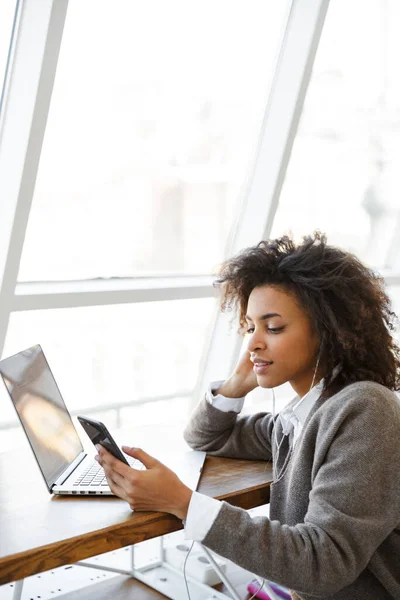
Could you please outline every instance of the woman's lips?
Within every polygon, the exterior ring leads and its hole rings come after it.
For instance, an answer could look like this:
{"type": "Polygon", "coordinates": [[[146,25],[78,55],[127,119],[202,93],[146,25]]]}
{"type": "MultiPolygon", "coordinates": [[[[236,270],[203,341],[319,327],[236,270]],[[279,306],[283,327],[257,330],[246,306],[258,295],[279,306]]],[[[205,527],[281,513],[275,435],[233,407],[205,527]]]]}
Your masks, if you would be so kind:
{"type": "Polygon", "coordinates": [[[264,362],[266,363],[260,362],[256,362],[258,363],[254,363],[253,371],[257,374],[264,374],[269,368],[273,363],[271,362],[264,362]]]}

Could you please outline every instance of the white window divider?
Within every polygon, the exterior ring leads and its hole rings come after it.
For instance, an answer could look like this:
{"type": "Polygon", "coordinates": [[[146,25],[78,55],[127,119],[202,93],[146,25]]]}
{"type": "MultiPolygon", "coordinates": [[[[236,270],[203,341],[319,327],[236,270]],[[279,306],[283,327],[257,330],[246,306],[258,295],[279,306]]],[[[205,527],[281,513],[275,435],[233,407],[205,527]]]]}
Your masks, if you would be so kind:
{"type": "MultiPolygon", "coordinates": [[[[242,249],[269,237],[292,148],[325,18],[330,0],[293,0],[291,6],[278,59],[261,130],[257,152],[245,195],[237,220],[236,229],[227,250],[227,256],[232,256],[242,249]]],[[[230,318],[216,310],[213,328],[202,361],[194,402],[204,393],[209,381],[226,378],[233,370],[242,346],[242,337],[235,333],[230,324],[230,318]]]]}
{"type": "Polygon", "coordinates": [[[68,2],[68,0],[27,0],[17,5],[20,11],[18,28],[14,32],[12,43],[12,60],[9,64],[5,85],[6,92],[3,98],[0,145],[0,313],[0,355],[4,346],[10,313],[13,308],[14,294],[23,245],[35,184],[56,70],[68,2]]]}

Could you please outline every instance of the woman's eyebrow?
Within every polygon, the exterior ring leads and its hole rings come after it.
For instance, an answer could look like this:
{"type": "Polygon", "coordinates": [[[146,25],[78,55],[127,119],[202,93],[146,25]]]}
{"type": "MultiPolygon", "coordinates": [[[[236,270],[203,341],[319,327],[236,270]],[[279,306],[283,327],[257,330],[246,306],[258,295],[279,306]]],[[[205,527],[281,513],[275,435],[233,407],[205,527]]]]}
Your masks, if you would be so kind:
{"type": "MultiPolygon", "coordinates": [[[[274,317],[281,317],[281,315],[277,313],[269,313],[262,315],[259,319],[260,321],[268,319],[274,317]]],[[[245,319],[248,321],[254,321],[247,315],[246,314],[245,319]]]]}

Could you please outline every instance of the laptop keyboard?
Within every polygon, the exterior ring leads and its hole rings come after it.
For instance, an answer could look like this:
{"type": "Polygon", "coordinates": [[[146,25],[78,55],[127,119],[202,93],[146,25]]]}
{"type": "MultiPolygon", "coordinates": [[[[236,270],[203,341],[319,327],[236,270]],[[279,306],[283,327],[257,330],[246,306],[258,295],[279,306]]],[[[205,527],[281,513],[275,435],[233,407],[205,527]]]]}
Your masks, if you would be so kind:
{"type": "MultiPolygon", "coordinates": [[[[93,461],[80,475],[73,485],[75,487],[88,487],[86,486],[95,487],[108,487],[108,483],[103,469],[97,462],[98,461],[93,461]]],[[[130,466],[136,469],[140,470],[144,469],[144,465],[138,460],[128,456],[125,456],[130,466]]]]}

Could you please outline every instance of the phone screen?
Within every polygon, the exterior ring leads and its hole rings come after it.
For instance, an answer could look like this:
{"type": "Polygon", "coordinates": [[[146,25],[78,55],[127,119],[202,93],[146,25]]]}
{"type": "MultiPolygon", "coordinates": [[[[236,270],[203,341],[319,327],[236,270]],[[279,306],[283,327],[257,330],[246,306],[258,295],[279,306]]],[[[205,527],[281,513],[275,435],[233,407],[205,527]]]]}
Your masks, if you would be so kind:
{"type": "Polygon", "coordinates": [[[103,423],[87,417],[79,416],[77,418],[93,443],[95,445],[100,444],[115,457],[129,466],[129,463],[103,423]]]}

